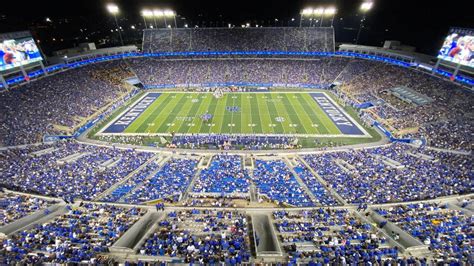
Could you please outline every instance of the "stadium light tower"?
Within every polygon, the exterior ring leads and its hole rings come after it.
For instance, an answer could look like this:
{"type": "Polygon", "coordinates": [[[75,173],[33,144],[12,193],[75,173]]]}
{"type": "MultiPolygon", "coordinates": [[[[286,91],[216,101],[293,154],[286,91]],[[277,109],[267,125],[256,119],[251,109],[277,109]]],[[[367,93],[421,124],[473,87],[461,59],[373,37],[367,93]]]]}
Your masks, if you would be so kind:
{"type": "Polygon", "coordinates": [[[330,15],[331,19],[331,27],[333,27],[333,23],[336,12],[337,14],[337,9],[334,7],[329,7],[324,10],[324,15],[329,17],[330,15]]]}
{"type": "Polygon", "coordinates": [[[175,11],[167,9],[163,10],[164,9],[155,9],[151,10],[143,10],[142,12],[142,16],[145,17],[152,17],[154,21],[154,24],[155,28],[159,28],[158,27],[156,20],[162,18],[163,18],[165,24],[165,28],[171,28],[171,24],[168,24],[167,18],[173,18],[175,28],[177,28],[176,13],[175,11]]]}
{"type": "Polygon", "coordinates": [[[367,12],[371,10],[373,6],[373,2],[371,1],[366,1],[362,3],[360,7],[360,10],[363,14],[363,18],[362,18],[360,23],[358,32],[356,40],[356,44],[360,43],[359,42],[359,41],[361,30],[363,26],[364,20],[365,22],[367,12]]]}
{"type": "Polygon", "coordinates": [[[304,16],[311,16],[313,13],[313,8],[307,8],[303,9],[300,13],[300,28],[302,25],[302,21],[304,16]]]}
{"type": "Polygon", "coordinates": [[[162,11],[157,9],[155,9],[152,11],[154,23],[155,24],[155,28],[159,28],[157,26],[156,18],[158,17],[158,18],[162,17],[162,11]]]}
{"type": "Polygon", "coordinates": [[[175,28],[177,28],[176,17],[176,13],[174,11],[170,10],[164,10],[163,12],[165,20],[166,22],[166,17],[173,18],[174,20],[175,28]]]}
{"type": "Polygon", "coordinates": [[[116,24],[117,30],[118,30],[121,43],[122,46],[124,46],[124,44],[120,28],[118,24],[117,18],[116,16],[119,12],[119,8],[116,4],[110,3],[111,4],[107,4],[106,9],[107,7],[108,12],[113,15],[116,24]]]}
{"type": "MultiPolygon", "coordinates": [[[[325,9],[320,7],[321,8],[317,8],[313,10],[313,15],[318,16],[320,16],[320,27],[322,26],[324,13],[325,9]]],[[[316,25],[316,24],[317,23],[313,24],[316,25]]]]}
{"type": "Polygon", "coordinates": [[[151,10],[145,9],[143,10],[142,10],[141,14],[143,18],[145,26],[145,29],[149,28],[147,26],[146,19],[152,17],[153,17],[153,12],[151,10]]]}
{"type": "Polygon", "coordinates": [[[304,9],[300,12],[300,27],[302,26],[302,22],[304,17],[309,17],[310,24],[309,27],[316,26],[317,21],[318,23],[319,21],[321,28],[323,25],[324,17],[331,17],[331,27],[333,26],[333,22],[336,12],[337,14],[337,9],[334,7],[329,7],[325,8],[323,7],[319,7],[313,8],[309,7],[304,9]],[[314,20],[314,25],[313,23],[314,20]]]}

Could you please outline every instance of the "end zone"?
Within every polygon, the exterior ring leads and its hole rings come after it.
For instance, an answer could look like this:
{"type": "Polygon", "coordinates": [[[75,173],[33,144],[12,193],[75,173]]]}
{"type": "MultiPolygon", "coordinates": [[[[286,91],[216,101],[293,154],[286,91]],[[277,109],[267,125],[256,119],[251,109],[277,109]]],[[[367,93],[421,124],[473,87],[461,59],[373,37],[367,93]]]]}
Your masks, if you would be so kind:
{"type": "Polygon", "coordinates": [[[115,119],[106,126],[105,126],[103,130],[98,133],[124,133],[124,130],[144,112],[162,93],[156,93],[152,92],[145,95],[134,104],[128,108],[121,114],[115,119]]]}
{"type": "Polygon", "coordinates": [[[310,95],[316,102],[321,108],[324,112],[344,135],[354,136],[355,135],[359,136],[361,135],[370,136],[360,124],[358,123],[349,115],[330,97],[326,93],[320,92],[316,92],[314,93],[310,93],[310,95]]]}

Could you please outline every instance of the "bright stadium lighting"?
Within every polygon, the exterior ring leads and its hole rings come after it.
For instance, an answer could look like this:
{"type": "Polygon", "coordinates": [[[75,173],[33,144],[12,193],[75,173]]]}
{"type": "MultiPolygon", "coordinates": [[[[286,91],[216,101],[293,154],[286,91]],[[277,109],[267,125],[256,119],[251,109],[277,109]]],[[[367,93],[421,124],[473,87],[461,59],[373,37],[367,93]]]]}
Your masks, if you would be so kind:
{"type": "Polygon", "coordinates": [[[48,16],[46,19],[46,22],[51,22],[51,20],[48,16]]]}
{"type": "Polygon", "coordinates": [[[135,26],[133,25],[131,25],[131,29],[135,29],[135,26]]]}
{"type": "Polygon", "coordinates": [[[144,11],[143,9],[141,13],[143,17],[149,18],[153,16],[153,12],[150,10],[145,9],[144,11]]]}
{"type": "Polygon", "coordinates": [[[313,13],[313,9],[311,8],[306,8],[302,10],[301,14],[304,15],[312,15],[313,13]]]}
{"type": "Polygon", "coordinates": [[[313,10],[313,15],[317,15],[319,16],[324,14],[324,8],[317,8],[313,10]]]}
{"type": "Polygon", "coordinates": [[[106,6],[109,13],[113,14],[114,15],[118,14],[119,13],[119,9],[117,5],[115,4],[111,4],[113,3],[109,4],[106,6]]]}
{"type": "Polygon", "coordinates": [[[146,18],[154,17],[153,16],[153,12],[151,10],[145,9],[141,11],[141,14],[143,18],[145,29],[147,28],[146,18]]]}
{"type": "Polygon", "coordinates": [[[246,27],[250,27],[250,23],[246,23],[246,27]]]}
{"type": "Polygon", "coordinates": [[[175,16],[175,12],[171,10],[164,10],[163,12],[164,16],[171,17],[175,16]]]}
{"type": "Polygon", "coordinates": [[[188,24],[185,24],[184,27],[187,28],[188,28],[188,24]]]}
{"type": "Polygon", "coordinates": [[[124,44],[121,32],[122,31],[118,30],[118,29],[122,29],[121,28],[118,23],[116,15],[119,13],[119,7],[115,4],[111,3],[106,6],[106,7],[109,13],[113,15],[115,22],[121,43],[122,46],[124,46],[124,44]]]}
{"type": "Polygon", "coordinates": [[[328,16],[332,16],[336,14],[337,11],[336,8],[332,7],[328,8],[327,7],[324,11],[324,15],[328,16]]]}
{"type": "Polygon", "coordinates": [[[164,12],[160,10],[156,9],[154,10],[153,11],[153,16],[158,17],[162,17],[164,16],[164,12]]]}
{"type": "Polygon", "coordinates": [[[367,12],[371,9],[372,9],[373,6],[373,2],[365,2],[361,4],[360,9],[363,12],[367,12]]]}
{"type": "Polygon", "coordinates": [[[357,34],[356,43],[357,45],[359,42],[359,40],[364,21],[365,21],[366,15],[367,12],[372,9],[373,5],[373,2],[371,1],[365,1],[367,2],[363,2],[360,7],[360,11],[363,13],[363,17],[361,20],[359,27],[359,29],[357,34]]]}

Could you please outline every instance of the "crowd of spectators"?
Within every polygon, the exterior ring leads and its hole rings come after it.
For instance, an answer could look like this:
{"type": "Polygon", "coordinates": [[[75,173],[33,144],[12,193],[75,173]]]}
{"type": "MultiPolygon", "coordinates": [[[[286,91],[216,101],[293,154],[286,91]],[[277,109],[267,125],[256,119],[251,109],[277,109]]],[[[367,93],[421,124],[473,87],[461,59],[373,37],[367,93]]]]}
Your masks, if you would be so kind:
{"type": "MultiPolygon", "coordinates": [[[[87,200],[98,199],[111,202],[139,203],[159,199],[179,200],[190,184],[197,170],[197,161],[193,159],[172,158],[161,167],[154,162],[148,162],[155,154],[127,149],[86,145],[68,141],[23,148],[8,149],[0,153],[0,166],[2,173],[1,185],[14,190],[71,199],[78,198],[87,200]],[[107,195],[102,195],[105,191],[125,177],[129,178],[107,195]],[[143,165],[142,169],[132,174],[138,168],[143,165]]],[[[385,203],[429,199],[447,195],[471,193],[474,176],[472,169],[473,162],[470,156],[437,151],[403,144],[392,144],[384,147],[356,150],[336,151],[305,155],[302,157],[327,185],[349,203],[385,203]]],[[[332,205],[337,204],[333,196],[312,172],[301,163],[293,169],[318,202],[313,202],[289,167],[282,160],[256,160],[252,178],[248,171],[243,169],[242,157],[231,155],[216,155],[208,168],[201,171],[190,191],[195,194],[222,195],[236,194],[248,195],[250,185],[254,183],[260,194],[279,204],[288,204],[298,206],[311,206],[315,204],[332,205]]]]}
{"type": "Polygon", "coordinates": [[[397,202],[428,199],[455,194],[464,194],[472,192],[472,182],[474,175],[472,168],[472,157],[440,152],[435,152],[424,149],[417,149],[405,144],[394,144],[383,148],[344,151],[338,152],[328,152],[320,154],[306,155],[303,158],[331,187],[349,203],[378,203],[397,202]],[[419,154],[419,153],[433,157],[432,159],[420,158],[409,154],[419,154]]]}
{"type": "Polygon", "coordinates": [[[10,223],[21,218],[29,215],[40,210],[46,209],[49,206],[55,202],[42,199],[25,195],[14,194],[12,193],[0,192],[0,227],[10,223]]]}
{"type": "Polygon", "coordinates": [[[471,151],[473,147],[472,127],[474,123],[473,116],[473,110],[469,107],[474,99],[472,92],[448,81],[425,74],[418,71],[410,70],[396,66],[372,61],[354,59],[349,62],[336,80],[343,84],[338,91],[340,95],[354,105],[362,103],[371,102],[375,107],[368,111],[380,119],[378,120],[393,130],[395,134],[404,137],[418,137],[426,138],[430,146],[471,151]],[[407,87],[431,99],[429,103],[421,105],[405,102],[392,95],[390,89],[402,86],[407,87]],[[415,129],[414,134],[412,130],[405,133],[406,129],[415,129]]]}
{"type": "Polygon", "coordinates": [[[141,185],[143,185],[144,181],[154,172],[158,171],[160,167],[156,162],[150,162],[137,172],[132,175],[128,180],[121,184],[108,195],[99,200],[106,202],[124,202],[129,203],[129,200],[126,201],[126,196],[134,191],[139,189],[141,185]]]}
{"type": "Polygon", "coordinates": [[[6,146],[37,142],[41,141],[44,135],[69,133],[77,126],[83,122],[101,108],[114,101],[121,95],[125,94],[126,90],[117,85],[118,74],[128,73],[123,70],[123,61],[111,61],[106,63],[96,64],[45,77],[24,85],[20,88],[7,91],[0,94],[0,104],[1,108],[0,117],[1,124],[0,131],[0,146],[6,146]]]}
{"type": "Polygon", "coordinates": [[[154,233],[149,236],[140,249],[140,254],[144,255],[159,256],[166,256],[171,257],[188,264],[200,264],[212,265],[217,264],[234,265],[249,262],[250,257],[247,221],[244,214],[234,211],[192,210],[182,211],[170,212],[164,220],[158,222],[158,227],[154,233]]]}
{"type": "Polygon", "coordinates": [[[183,206],[194,207],[236,207],[235,203],[234,202],[235,197],[231,195],[226,195],[223,197],[220,195],[201,197],[198,195],[189,198],[185,201],[183,202],[183,206]]]}
{"type": "Polygon", "coordinates": [[[318,210],[296,211],[275,211],[273,215],[276,227],[284,249],[288,254],[290,263],[298,264],[329,265],[362,265],[375,264],[382,265],[382,262],[388,260],[397,260],[399,253],[398,248],[389,245],[387,239],[376,230],[372,225],[363,222],[356,218],[348,209],[316,209],[318,210]]]}
{"type": "Polygon", "coordinates": [[[474,247],[473,245],[474,237],[472,229],[473,222],[473,216],[458,210],[450,209],[446,204],[430,203],[415,203],[417,204],[402,205],[386,208],[375,209],[375,211],[404,230],[420,240],[425,244],[429,246],[436,260],[446,263],[458,264],[465,263],[469,264],[473,262],[474,247]]]}
{"type": "Polygon", "coordinates": [[[435,122],[423,125],[420,129],[419,135],[427,136],[429,142],[428,145],[439,148],[445,148],[455,150],[462,150],[470,152],[474,150],[474,129],[474,119],[470,118],[458,118],[452,120],[435,122]]]}
{"type": "Polygon", "coordinates": [[[58,263],[88,263],[92,264],[97,263],[97,254],[108,252],[108,248],[134,224],[145,212],[144,210],[135,208],[126,209],[109,205],[85,204],[82,203],[78,206],[67,206],[68,212],[50,221],[43,223],[34,225],[32,229],[26,229],[5,238],[1,242],[3,248],[0,251],[2,262],[7,265],[19,263],[25,264],[58,263]]]}
{"type": "Polygon", "coordinates": [[[337,201],[334,197],[325,187],[314,175],[306,166],[300,163],[294,169],[297,175],[298,175],[318,201],[319,204],[326,206],[331,206],[338,205],[337,201]]]}
{"type": "Polygon", "coordinates": [[[344,68],[349,59],[335,57],[331,58],[322,57],[324,58],[311,59],[293,58],[294,59],[282,58],[243,58],[199,59],[172,59],[142,58],[130,59],[129,63],[143,83],[148,86],[158,85],[191,84],[222,83],[228,82],[233,83],[251,83],[306,84],[320,84],[323,86],[329,86],[344,68]]]}
{"type": "Polygon", "coordinates": [[[175,135],[171,142],[175,147],[188,149],[211,148],[227,149],[226,147],[235,149],[256,150],[279,149],[288,149],[296,147],[295,142],[297,137],[287,136],[263,136],[241,135],[215,134],[209,134],[207,135],[175,135]]]}
{"type": "Polygon", "coordinates": [[[283,161],[279,160],[266,161],[257,159],[255,163],[255,168],[253,172],[253,180],[260,194],[262,194],[272,201],[278,204],[287,204],[295,206],[314,206],[314,204],[306,193],[302,186],[299,183],[287,165],[283,161]]]}
{"type": "Polygon", "coordinates": [[[143,52],[156,52],[215,51],[307,51],[330,52],[334,52],[334,32],[332,28],[310,27],[283,27],[279,28],[275,27],[265,27],[261,28],[190,28],[145,30],[143,38],[143,52]]]}
{"type": "Polygon", "coordinates": [[[140,203],[153,200],[166,198],[172,201],[178,201],[189,185],[196,172],[197,161],[192,159],[172,158],[164,164],[162,168],[152,177],[143,181],[139,186],[124,197],[124,202],[137,204],[140,203]]]}
{"type": "Polygon", "coordinates": [[[139,152],[129,149],[120,149],[112,147],[102,147],[71,142],[60,142],[49,145],[42,145],[43,149],[53,149],[41,154],[34,155],[29,149],[15,148],[0,152],[0,166],[2,173],[1,185],[14,190],[58,197],[69,197],[90,200],[94,199],[107,189],[133,171],[152,157],[153,153],[139,152]]]}
{"type": "Polygon", "coordinates": [[[250,180],[248,171],[243,169],[242,161],[242,157],[237,155],[215,155],[213,158],[209,168],[202,170],[194,185],[193,192],[198,193],[227,194],[247,194],[249,190],[250,180]]]}

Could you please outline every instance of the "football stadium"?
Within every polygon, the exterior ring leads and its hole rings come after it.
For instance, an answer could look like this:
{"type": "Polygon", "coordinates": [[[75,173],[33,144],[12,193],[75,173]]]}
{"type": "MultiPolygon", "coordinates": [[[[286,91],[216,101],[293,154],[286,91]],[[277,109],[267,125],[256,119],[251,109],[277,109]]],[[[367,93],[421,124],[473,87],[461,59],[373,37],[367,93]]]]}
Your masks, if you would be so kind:
{"type": "Polygon", "coordinates": [[[376,27],[410,13],[396,1],[361,0],[294,3],[275,1],[274,7],[255,4],[248,8],[200,3],[151,4],[145,1],[100,1],[96,4],[73,3],[77,7],[57,5],[60,13],[38,7],[33,15],[18,18],[19,7],[0,13],[0,114],[0,265],[400,265],[474,265],[474,175],[473,164],[474,132],[474,21],[462,18],[437,20],[435,13],[421,15],[414,23],[431,18],[440,29],[404,35],[394,28],[380,30],[376,27]],[[431,40],[436,53],[422,53],[394,38],[420,43],[431,40]],[[263,17],[271,11],[276,18],[263,17]]]}

